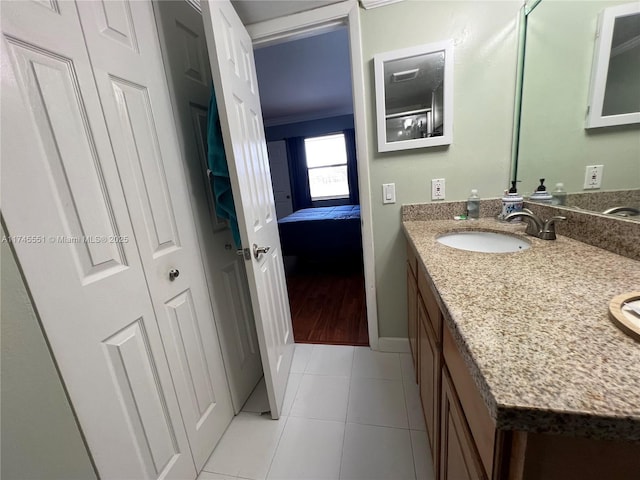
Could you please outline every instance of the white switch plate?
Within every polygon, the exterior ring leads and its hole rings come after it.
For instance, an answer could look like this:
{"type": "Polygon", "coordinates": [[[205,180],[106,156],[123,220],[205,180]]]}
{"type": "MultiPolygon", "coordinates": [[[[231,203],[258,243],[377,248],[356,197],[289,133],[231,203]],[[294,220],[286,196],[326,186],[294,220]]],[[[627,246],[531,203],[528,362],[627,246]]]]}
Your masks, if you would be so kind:
{"type": "Polygon", "coordinates": [[[601,187],[602,178],[603,174],[603,165],[594,165],[586,167],[584,185],[584,189],[597,189],[601,187]]]}
{"type": "Polygon", "coordinates": [[[391,204],[396,202],[395,183],[391,183],[387,184],[382,184],[383,190],[383,204],[391,204]]]}
{"type": "Polygon", "coordinates": [[[439,179],[432,179],[431,184],[431,196],[432,200],[445,200],[445,181],[444,177],[439,179]]]}

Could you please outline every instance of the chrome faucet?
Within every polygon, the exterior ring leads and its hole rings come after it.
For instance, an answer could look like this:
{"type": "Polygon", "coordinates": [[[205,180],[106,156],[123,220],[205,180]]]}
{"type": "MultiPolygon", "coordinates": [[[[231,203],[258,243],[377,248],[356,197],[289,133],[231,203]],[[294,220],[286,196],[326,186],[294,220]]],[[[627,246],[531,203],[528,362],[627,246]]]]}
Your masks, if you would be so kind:
{"type": "Polygon", "coordinates": [[[613,207],[606,210],[601,213],[606,214],[620,214],[620,216],[633,216],[640,215],[640,210],[633,207],[623,206],[619,206],[617,207],[613,207]]]}
{"type": "Polygon", "coordinates": [[[525,232],[526,234],[538,237],[539,233],[543,227],[542,221],[529,209],[523,208],[523,210],[519,212],[514,212],[505,216],[504,220],[507,221],[517,218],[521,218],[526,221],[527,225],[525,232]]]}
{"type": "Polygon", "coordinates": [[[527,224],[527,228],[525,229],[525,233],[532,236],[545,240],[556,240],[555,222],[559,220],[566,220],[566,217],[562,216],[554,216],[544,222],[529,209],[524,208],[522,211],[509,214],[504,218],[507,221],[517,218],[523,218],[527,224]]]}

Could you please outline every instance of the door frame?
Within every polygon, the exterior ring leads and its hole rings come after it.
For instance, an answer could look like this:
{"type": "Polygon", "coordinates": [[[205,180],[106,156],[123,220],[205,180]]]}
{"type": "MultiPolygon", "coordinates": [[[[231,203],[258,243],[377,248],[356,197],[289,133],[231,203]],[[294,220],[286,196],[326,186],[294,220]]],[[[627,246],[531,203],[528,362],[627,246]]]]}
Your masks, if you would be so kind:
{"type": "Polygon", "coordinates": [[[368,159],[369,155],[369,145],[366,126],[365,94],[359,6],[357,0],[348,0],[343,2],[291,15],[246,26],[255,47],[263,47],[325,33],[346,26],[349,33],[349,39],[356,146],[359,190],[360,194],[361,220],[365,288],[369,342],[373,350],[380,350],[376,296],[375,269],[372,218],[372,202],[368,159]]]}

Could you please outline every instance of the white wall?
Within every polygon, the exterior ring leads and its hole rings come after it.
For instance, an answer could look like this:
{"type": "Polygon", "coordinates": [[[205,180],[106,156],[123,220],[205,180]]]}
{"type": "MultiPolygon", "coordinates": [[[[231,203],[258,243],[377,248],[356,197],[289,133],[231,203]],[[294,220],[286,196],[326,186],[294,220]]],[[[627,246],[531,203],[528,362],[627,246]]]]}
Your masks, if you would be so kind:
{"type": "Polygon", "coordinates": [[[405,1],[370,10],[362,10],[361,21],[369,140],[373,219],[379,330],[381,337],[406,337],[406,309],[405,246],[400,219],[400,204],[430,202],[430,179],[446,178],[446,200],[464,200],[472,188],[478,188],[481,197],[499,197],[508,185],[510,164],[517,43],[517,18],[521,2],[515,1],[405,1]],[[453,143],[448,147],[436,147],[389,153],[377,153],[373,67],[373,56],[378,53],[449,39],[454,39],[454,110],[453,143]],[[382,183],[396,183],[397,204],[382,205],[382,183]]]}
{"type": "MultiPolygon", "coordinates": [[[[1,246],[1,290],[2,294],[1,315],[1,388],[2,392],[1,411],[1,477],[5,479],[89,480],[97,478],[95,474],[59,377],[16,262],[8,244],[3,242],[1,246]]],[[[2,230],[3,238],[7,234],[2,230]]]]}

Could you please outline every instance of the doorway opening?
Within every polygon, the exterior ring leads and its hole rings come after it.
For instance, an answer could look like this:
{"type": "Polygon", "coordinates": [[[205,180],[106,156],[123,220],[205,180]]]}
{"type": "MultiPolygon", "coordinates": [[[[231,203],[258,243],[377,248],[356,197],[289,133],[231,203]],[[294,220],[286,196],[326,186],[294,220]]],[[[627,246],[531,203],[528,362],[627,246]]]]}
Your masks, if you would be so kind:
{"type": "Polygon", "coordinates": [[[364,276],[352,86],[348,28],[344,24],[330,31],[257,48],[254,52],[282,247],[284,258],[295,342],[352,345],[369,345],[364,276]]]}

